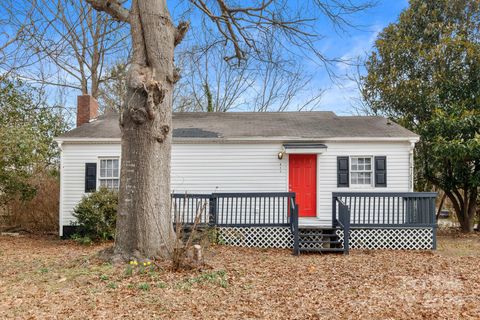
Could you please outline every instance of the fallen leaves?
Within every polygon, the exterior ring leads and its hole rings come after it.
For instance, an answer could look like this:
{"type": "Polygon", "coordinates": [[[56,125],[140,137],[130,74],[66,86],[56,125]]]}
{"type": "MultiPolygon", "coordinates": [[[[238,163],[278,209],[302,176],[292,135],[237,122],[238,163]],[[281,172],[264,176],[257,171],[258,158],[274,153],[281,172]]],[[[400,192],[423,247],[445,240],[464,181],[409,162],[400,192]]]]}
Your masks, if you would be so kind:
{"type": "Polygon", "coordinates": [[[99,318],[118,319],[122,318],[203,319],[317,319],[328,318],[363,319],[476,319],[480,313],[480,275],[476,270],[480,262],[480,237],[449,237],[439,239],[439,252],[376,251],[351,251],[351,255],[302,255],[294,258],[289,250],[265,250],[216,246],[204,254],[209,269],[198,271],[173,272],[159,268],[142,273],[126,274],[127,266],[113,266],[96,259],[96,253],[110,244],[93,247],[82,247],[73,242],[41,237],[0,237],[0,262],[2,266],[0,281],[0,312],[2,318],[39,319],[92,319],[99,318]]]}

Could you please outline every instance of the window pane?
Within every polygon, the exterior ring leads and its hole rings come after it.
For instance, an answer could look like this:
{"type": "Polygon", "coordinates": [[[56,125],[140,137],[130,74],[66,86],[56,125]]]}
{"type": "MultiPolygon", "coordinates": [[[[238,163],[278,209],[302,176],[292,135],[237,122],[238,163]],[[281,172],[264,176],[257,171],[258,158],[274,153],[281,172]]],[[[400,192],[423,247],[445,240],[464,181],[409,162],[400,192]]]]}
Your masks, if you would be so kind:
{"type": "Polygon", "coordinates": [[[359,173],[358,176],[358,184],[364,184],[364,177],[363,173],[359,173]]]}
{"type": "Polygon", "coordinates": [[[354,184],[358,184],[358,173],[351,173],[351,183],[354,184]]]}
{"type": "Polygon", "coordinates": [[[358,162],[359,166],[361,163],[363,166],[364,162],[364,158],[358,158],[358,162]]]}
{"type": "Polygon", "coordinates": [[[119,160],[113,160],[113,167],[114,169],[118,169],[119,167],[119,160]]]}
{"type": "Polygon", "coordinates": [[[100,171],[100,177],[105,177],[105,175],[106,173],[104,168],[101,168],[100,171]]]}
{"type": "Polygon", "coordinates": [[[358,162],[357,163],[357,158],[353,158],[351,159],[352,165],[356,165],[358,162]]]}
{"type": "Polygon", "coordinates": [[[100,185],[101,187],[105,187],[111,190],[114,190],[118,191],[119,187],[119,179],[101,179],[100,181],[100,185]]]}
{"type": "Polygon", "coordinates": [[[365,164],[369,164],[370,166],[371,162],[371,158],[365,158],[365,164]]]}
{"type": "Polygon", "coordinates": [[[369,165],[365,165],[365,170],[370,171],[371,169],[371,164],[367,164],[369,165]]]}
{"type": "Polygon", "coordinates": [[[113,177],[118,177],[119,176],[119,172],[118,168],[115,168],[113,171],[113,177]]]}
{"type": "Polygon", "coordinates": [[[369,184],[370,186],[371,182],[371,173],[366,173],[365,182],[365,184],[369,184]]]}
{"type": "Polygon", "coordinates": [[[354,165],[352,164],[351,170],[357,170],[358,166],[357,168],[357,165],[354,165]]]}

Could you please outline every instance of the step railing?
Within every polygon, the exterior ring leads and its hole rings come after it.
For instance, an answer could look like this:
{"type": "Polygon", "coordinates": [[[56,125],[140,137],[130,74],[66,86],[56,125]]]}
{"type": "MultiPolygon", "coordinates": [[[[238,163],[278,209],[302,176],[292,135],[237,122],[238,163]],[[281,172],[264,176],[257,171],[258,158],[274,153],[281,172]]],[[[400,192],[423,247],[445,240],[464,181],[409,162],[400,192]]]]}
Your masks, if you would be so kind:
{"type": "Polygon", "coordinates": [[[342,200],[338,198],[334,198],[335,202],[333,206],[338,214],[334,217],[333,223],[335,226],[339,226],[342,231],[343,229],[343,248],[344,254],[348,254],[349,250],[350,228],[350,212],[349,208],[342,200]]]}
{"type": "Polygon", "coordinates": [[[299,224],[299,207],[295,200],[295,197],[291,197],[290,200],[290,209],[289,207],[290,215],[290,227],[293,237],[293,254],[295,255],[299,255],[300,253],[300,245],[299,224]]]}

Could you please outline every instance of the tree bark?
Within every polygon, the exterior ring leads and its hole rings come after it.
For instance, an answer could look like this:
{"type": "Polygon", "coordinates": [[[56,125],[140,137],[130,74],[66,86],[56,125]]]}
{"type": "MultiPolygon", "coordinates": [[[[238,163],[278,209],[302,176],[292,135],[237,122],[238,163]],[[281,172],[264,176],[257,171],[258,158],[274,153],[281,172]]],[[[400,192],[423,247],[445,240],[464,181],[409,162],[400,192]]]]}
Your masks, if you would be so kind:
{"type": "Polygon", "coordinates": [[[474,222],[476,211],[476,198],[478,194],[476,190],[462,190],[464,191],[455,190],[454,192],[448,191],[444,191],[447,195],[452,203],[462,231],[463,232],[469,233],[474,231],[474,222]]]}
{"type": "Polygon", "coordinates": [[[443,194],[440,202],[439,205],[436,215],[436,221],[438,221],[443,208],[444,203],[447,196],[448,195],[444,192],[443,194]]]}
{"type": "Polygon", "coordinates": [[[150,1],[146,0],[133,0],[129,16],[133,48],[132,64],[128,72],[126,104],[123,108],[120,119],[122,134],[121,184],[119,194],[119,208],[117,220],[117,232],[113,254],[124,259],[139,258],[168,258],[172,255],[174,234],[171,218],[170,181],[170,158],[172,135],[172,98],[173,86],[176,79],[174,67],[174,50],[177,32],[171,21],[165,0],[150,1]]]}

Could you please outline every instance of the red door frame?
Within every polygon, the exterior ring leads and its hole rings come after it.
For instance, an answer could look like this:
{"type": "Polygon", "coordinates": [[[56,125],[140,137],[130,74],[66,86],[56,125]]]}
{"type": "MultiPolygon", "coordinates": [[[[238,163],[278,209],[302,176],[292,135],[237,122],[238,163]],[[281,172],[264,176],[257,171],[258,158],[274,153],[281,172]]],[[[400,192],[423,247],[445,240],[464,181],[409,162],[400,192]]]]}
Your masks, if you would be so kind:
{"type": "Polygon", "coordinates": [[[289,192],[296,192],[296,201],[299,206],[299,217],[316,217],[317,215],[316,211],[317,193],[317,154],[289,154],[289,192]]]}

